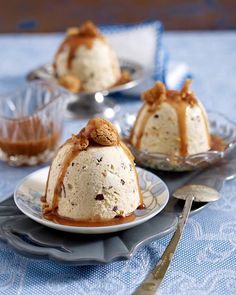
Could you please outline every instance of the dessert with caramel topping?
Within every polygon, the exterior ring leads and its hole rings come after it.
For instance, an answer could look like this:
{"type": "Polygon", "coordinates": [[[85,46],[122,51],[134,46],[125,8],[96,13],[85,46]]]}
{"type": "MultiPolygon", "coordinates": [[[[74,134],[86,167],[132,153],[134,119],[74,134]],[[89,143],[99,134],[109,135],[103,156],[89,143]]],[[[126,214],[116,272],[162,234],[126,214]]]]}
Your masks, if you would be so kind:
{"type": "Polygon", "coordinates": [[[134,159],[131,153],[121,140],[115,127],[109,122],[103,119],[96,118],[90,120],[85,128],[80,131],[78,135],[74,135],[61,146],[51,165],[48,177],[45,196],[43,199],[44,209],[44,217],[58,223],[81,226],[98,226],[124,222],[127,218],[131,221],[133,217],[132,213],[142,204],[142,198],[138,182],[137,173],[134,164],[134,159]]]}
{"type": "Polygon", "coordinates": [[[87,20],[81,27],[68,29],[66,38],[65,39],[60,46],[55,56],[54,63],[55,74],[59,80],[58,80],[60,84],[73,92],[85,91],[88,92],[95,92],[101,90],[107,89],[118,83],[121,78],[121,73],[117,57],[115,53],[108,43],[104,36],[102,36],[97,27],[91,22],[87,20]],[[77,83],[75,80],[76,77],[77,83]]]}
{"type": "Polygon", "coordinates": [[[211,138],[209,132],[207,115],[203,107],[189,88],[191,81],[187,80],[180,91],[171,90],[167,90],[164,84],[160,82],[158,82],[150,89],[142,93],[143,105],[139,112],[132,130],[130,140],[133,146],[140,150],[152,153],[160,153],[179,156],[186,156],[208,151],[211,147],[211,138]]]}

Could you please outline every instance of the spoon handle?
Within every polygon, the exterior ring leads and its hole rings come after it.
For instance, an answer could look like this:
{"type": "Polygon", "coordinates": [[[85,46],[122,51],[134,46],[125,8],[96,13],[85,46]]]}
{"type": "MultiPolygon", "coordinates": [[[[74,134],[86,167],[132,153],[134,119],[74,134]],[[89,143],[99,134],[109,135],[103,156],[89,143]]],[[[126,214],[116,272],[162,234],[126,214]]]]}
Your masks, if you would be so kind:
{"type": "Polygon", "coordinates": [[[143,282],[140,286],[133,294],[136,295],[151,295],[155,294],[160,285],[171,262],[183,232],[187,219],[191,209],[192,203],[194,199],[194,195],[189,195],[186,199],[184,207],[182,213],[179,218],[178,224],[175,232],[169,244],[160,259],[158,263],[153,270],[143,282]]]}

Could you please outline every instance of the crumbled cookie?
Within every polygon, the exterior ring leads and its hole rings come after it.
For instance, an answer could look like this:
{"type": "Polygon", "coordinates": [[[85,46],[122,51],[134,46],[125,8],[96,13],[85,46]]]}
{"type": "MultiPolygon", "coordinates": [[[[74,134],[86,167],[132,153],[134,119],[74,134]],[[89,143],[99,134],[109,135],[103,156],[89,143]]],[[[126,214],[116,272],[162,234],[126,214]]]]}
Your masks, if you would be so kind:
{"type": "Polygon", "coordinates": [[[85,150],[89,145],[89,140],[87,138],[83,137],[82,136],[79,140],[79,146],[80,150],[85,150]]]}
{"type": "Polygon", "coordinates": [[[88,138],[84,135],[83,131],[86,129],[84,127],[78,135],[76,135],[72,134],[72,137],[67,141],[71,142],[75,145],[77,149],[83,151],[81,150],[85,150],[89,145],[89,141],[88,138]]]}
{"type": "Polygon", "coordinates": [[[197,101],[195,95],[191,92],[189,88],[191,83],[191,80],[186,80],[181,90],[180,91],[172,90],[167,90],[165,86],[162,82],[157,82],[152,88],[147,90],[142,93],[142,99],[151,106],[153,106],[160,103],[164,101],[171,100],[177,102],[183,101],[191,105],[192,107],[197,101]]]}
{"type": "Polygon", "coordinates": [[[80,80],[74,75],[65,75],[61,77],[60,77],[58,81],[59,81],[59,84],[67,89],[72,92],[75,93],[79,92],[81,85],[80,80]]]}
{"type": "Polygon", "coordinates": [[[79,28],[77,27],[71,27],[67,29],[67,32],[66,32],[68,36],[77,35],[79,34],[79,28]]]}
{"type": "Polygon", "coordinates": [[[81,130],[78,135],[74,135],[73,133],[72,137],[68,140],[68,143],[72,143],[77,146],[75,147],[79,150],[84,150],[88,147],[91,142],[93,142],[100,145],[107,146],[117,145],[120,141],[120,138],[118,133],[115,127],[109,122],[101,118],[93,118],[95,119],[90,119],[85,128],[81,129],[81,130]]]}
{"type": "Polygon", "coordinates": [[[147,90],[142,93],[142,99],[146,102],[150,104],[152,104],[159,100],[161,96],[165,96],[166,94],[166,89],[165,85],[161,82],[157,82],[152,88],[147,90]]]}
{"type": "Polygon", "coordinates": [[[86,127],[87,132],[89,133],[89,137],[96,143],[101,145],[108,146],[116,145],[118,144],[120,139],[117,131],[115,127],[109,122],[101,118],[90,119],[86,127]]]}
{"type": "Polygon", "coordinates": [[[83,23],[79,29],[79,35],[82,36],[92,37],[96,37],[100,35],[97,27],[92,21],[86,21],[84,24],[83,23]]]}

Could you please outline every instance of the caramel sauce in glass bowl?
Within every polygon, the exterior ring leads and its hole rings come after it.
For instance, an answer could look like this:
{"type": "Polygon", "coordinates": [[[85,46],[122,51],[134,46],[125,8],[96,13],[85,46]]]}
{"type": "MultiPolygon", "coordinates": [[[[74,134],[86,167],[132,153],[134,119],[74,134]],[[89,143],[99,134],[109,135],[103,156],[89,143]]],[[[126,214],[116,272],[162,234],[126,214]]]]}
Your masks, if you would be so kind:
{"type": "Polygon", "coordinates": [[[51,132],[48,132],[48,128],[43,125],[38,117],[34,117],[21,120],[9,121],[6,125],[7,131],[9,138],[1,137],[2,131],[0,128],[0,146],[1,150],[9,156],[23,155],[28,157],[35,156],[42,153],[46,150],[53,150],[57,143],[60,137],[60,132],[54,129],[53,124],[51,124],[51,132]]]}
{"type": "Polygon", "coordinates": [[[34,165],[47,161],[53,156],[54,152],[58,146],[60,137],[62,131],[63,117],[61,111],[66,94],[65,90],[47,81],[35,81],[27,84],[25,88],[10,94],[1,97],[0,104],[0,160],[5,161],[14,166],[29,165],[34,165]]]}

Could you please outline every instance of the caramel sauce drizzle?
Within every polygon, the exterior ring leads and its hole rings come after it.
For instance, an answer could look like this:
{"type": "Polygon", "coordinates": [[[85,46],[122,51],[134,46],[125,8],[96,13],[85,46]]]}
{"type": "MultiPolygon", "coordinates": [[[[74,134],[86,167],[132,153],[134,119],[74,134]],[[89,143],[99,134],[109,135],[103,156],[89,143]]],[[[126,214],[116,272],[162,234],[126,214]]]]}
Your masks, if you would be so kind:
{"type": "Polygon", "coordinates": [[[58,176],[54,190],[53,202],[51,208],[47,203],[46,198],[51,167],[50,166],[49,174],[46,185],[46,190],[45,195],[41,199],[44,208],[43,212],[43,216],[47,219],[57,223],[68,225],[77,226],[101,226],[117,224],[133,221],[135,217],[134,213],[126,217],[121,217],[110,220],[104,221],[80,220],[74,220],[67,218],[59,216],[58,211],[57,213],[59,199],[61,195],[61,192],[63,185],[64,178],[68,168],[73,160],[82,150],[86,150],[89,146],[99,144],[105,146],[120,145],[126,154],[129,159],[132,166],[136,174],[136,178],[138,189],[139,196],[140,200],[140,209],[144,207],[142,196],[138,182],[138,176],[134,164],[134,158],[132,154],[122,141],[121,141],[116,129],[112,124],[108,122],[103,119],[98,118],[96,119],[91,119],[88,123],[86,127],[82,129],[78,135],[73,135],[61,148],[66,144],[70,144],[71,148],[65,158],[61,166],[61,169],[58,176]],[[110,137],[104,135],[110,133],[110,137]]]}
{"type": "Polygon", "coordinates": [[[116,217],[112,219],[106,220],[96,220],[98,221],[92,220],[88,220],[90,219],[84,220],[76,220],[64,217],[62,217],[56,212],[46,215],[46,218],[49,220],[55,222],[53,223],[63,224],[69,226],[91,227],[108,226],[116,225],[118,224],[122,224],[134,221],[136,217],[134,213],[131,214],[131,215],[124,217],[116,217]]]}
{"type": "MultiPolygon", "coordinates": [[[[41,200],[44,204],[44,218],[45,216],[48,220],[48,216],[53,212],[55,213],[58,207],[58,204],[61,193],[61,191],[63,184],[64,178],[67,170],[74,158],[79,154],[80,150],[81,150],[79,145],[74,142],[70,143],[68,140],[65,144],[71,144],[71,148],[67,155],[66,156],[61,166],[61,171],[60,169],[59,175],[57,179],[54,191],[54,196],[53,200],[52,205],[51,207],[48,206],[46,202],[46,197],[42,197],[41,200]]],[[[45,196],[47,194],[48,184],[49,179],[51,170],[51,166],[50,168],[48,177],[47,179],[45,196]]]]}
{"type": "MultiPolygon", "coordinates": [[[[140,148],[141,144],[141,142],[145,129],[145,127],[149,119],[153,113],[153,111],[151,110],[149,110],[148,113],[147,112],[144,118],[142,123],[142,127],[137,138],[137,142],[136,147],[139,148],[140,148]]],[[[139,112],[138,117],[139,119],[139,117],[141,113],[142,112],[139,112]]],[[[141,111],[144,111],[142,108],[141,111]]],[[[133,135],[132,132],[131,134],[133,135]]],[[[134,131],[134,128],[133,129],[134,131]]]]}
{"type": "Polygon", "coordinates": [[[143,120],[142,125],[138,132],[135,147],[139,149],[141,145],[141,141],[144,133],[146,125],[151,116],[154,115],[160,106],[161,103],[166,102],[173,106],[175,109],[177,114],[180,138],[180,156],[188,156],[187,126],[186,121],[186,116],[187,108],[196,105],[200,107],[205,124],[208,135],[209,146],[211,146],[211,136],[209,135],[208,124],[206,116],[204,111],[202,107],[198,102],[192,92],[190,92],[189,88],[191,81],[187,79],[181,91],[169,90],[166,89],[163,83],[157,82],[154,87],[142,93],[142,97],[145,102],[142,107],[138,113],[135,123],[131,131],[130,140],[133,143],[135,129],[137,128],[137,123],[141,115],[144,110],[144,106],[148,103],[148,111],[145,115],[143,120]]]}
{"type": "MultiPolygon", "coordinates": [[[[75,35],[73,35],[67,37],[60,46],[56,54],[55,60],[62,51],[67,47],[68,47],[69,51],[67,62],[67,66],[70,70],[72,66],[72,62],[75,57],[76,52],[77,50],[80,46],[84,46],[88,48],[89,49],[91,49],[93,45],[94,39],[93,37],[89,37],[83,36],[85,37],[79,37],[75,35]]],[[[54,64],[55,66],[55,61],[54,64]]]]}
{"type": "MultiPolygon", "coordinates": [[[[63,163],[62,163],[58,178],[57,179],[54,191],[54,195],[52,205],[50,208],[46,202],[44,205],[44,217],[45,217],[49,214],[55,213],[58,207],[58,204],[61,193],[61,188],[62,190],[64,178],[67,170],[73,160],[79,153],[81,151],[87,148],[88,144],[88,140],[84,135],[84,133],[85,129],[82,129],[80,133],[78,135],[74,135],[69,139],[61,146],[59,150],[64,146],[67,144],[71,144],[71,148],[64,159],[63,163]]],[[[50,166],[49,174],[46,185],[46,190],[45,195],[47,194],[48,184],[50,174],[51,170],[50,166]]]]}
{"type": "MultiPolygon", "coordinates": [[[[48,187],[49,181],[52,165],[51,165],[49,169],[49,171],[46,183],[45,192],[44,196],[41,197],[41,201],[43,208],[43,213],[49,212],[52,209],[49,209],[49,206],[47,202],[46,198],[48,187]]],[[[52,160],[53,163],[54,160],[57,156],[59,152],[65,144],[63,144],[63,145],[59,147],[52,160]]]]}
{"type": "Polygon", "coordinates": [[[77,148],[75,143],[68,153],[64,160],[58,177],[57,180],[54,193],[54,197],[52,205],[52,209],[57,209],[59,200],[61,194],[61,190],[63,185],[64,178],[67,170],[71,163],[74,158],[79,154],[80,150],[78,147],[77,148]]]}
{"type": "Polygon", "coordinates": [[[225,143],[223,139],[218,136],[214,135],[211,135],[211,150],[214,151],[223,151],[225,148],[225,143]]]}
{"type": "Polygon", "coordinates": [[[73,60],[75,56],[77,50],[80,46],[84,46],[89,49],[91,49],[93,45],[94,40],[97,39],[104,40],[104,38],[98,30],[98,29],[95,24],[90,21],[86,21],[80,28],[72,28],[68,30],[67,35],[67,36],[60,46],[55,56],[54,63],[54,68],[56,73],[56,62],[55,62],[59,54],[67,47],[69,50],[68,58],[67,61],[67,65],[68,69],[71,69],[73,60]]]}

